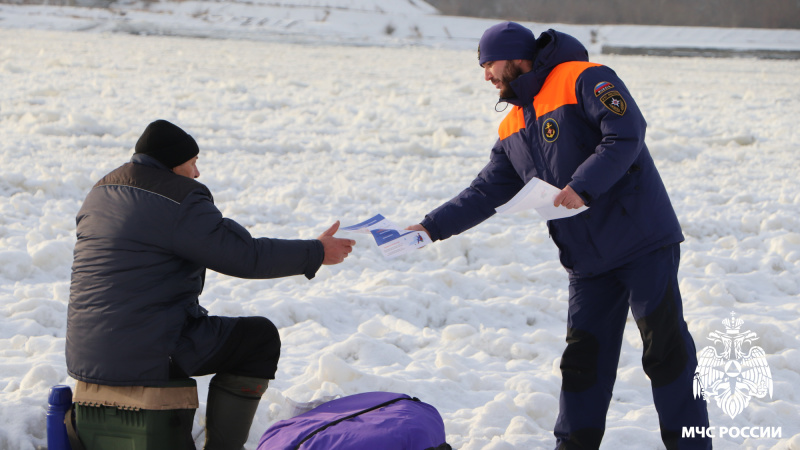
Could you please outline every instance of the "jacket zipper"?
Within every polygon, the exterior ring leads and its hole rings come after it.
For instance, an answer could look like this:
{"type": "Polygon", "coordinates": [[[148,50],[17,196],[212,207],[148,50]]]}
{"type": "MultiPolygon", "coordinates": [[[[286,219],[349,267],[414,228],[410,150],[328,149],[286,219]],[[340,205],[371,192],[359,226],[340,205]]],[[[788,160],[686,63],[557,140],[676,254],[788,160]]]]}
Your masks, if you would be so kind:
{"type": "Polygon", "coordinates": [[[350,419],[354,418],[358,416],[384,407],[402,400],[409,400],[419,402],[420,400],[415,397],[410,398],[404,397],[393,399],[372,407],[362,410],[328,423],[318,428],[309,434],[298,443],[294,448],[294,450],[299,450],[302,444],[311,439],[312,437],[328,428],[350,419]]]}

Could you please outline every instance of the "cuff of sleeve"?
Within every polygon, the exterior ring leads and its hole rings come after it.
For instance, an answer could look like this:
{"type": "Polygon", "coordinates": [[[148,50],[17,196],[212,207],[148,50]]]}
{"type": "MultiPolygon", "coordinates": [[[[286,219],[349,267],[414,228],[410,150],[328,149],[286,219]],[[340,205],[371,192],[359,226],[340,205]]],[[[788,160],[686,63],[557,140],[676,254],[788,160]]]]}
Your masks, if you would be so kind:
{"type": "Polygon", "coordinates": [[[569,186],[583,199],[585,206],[589,206],[593,199],[592,195],[587,192],[583,186],[579,183],[569,183],[569,186]]]}
{"type": "Polygon", "coordinates": [[[430,217],[426,216],[420,223],[426,229],[430,235],[430,237],[433,242],[441,240],[441,235],[439,229],[430,217]]]}
{"type": "Polygon", "coordinates": [[[583,200],[585,205],[588,206],[591,204],[592,200],[592,196],[587,192],[583,191],[578,193],[578,194],[583,200]]]}
{"type": "Polygon", "coordinates": [[[304,273],[305,277],[310,280],[314,278],[316,273],[321,266],[324,258],[324,248],[320,240],[314,239],[309,247],[309,263],[305,272],[304,273]]]}

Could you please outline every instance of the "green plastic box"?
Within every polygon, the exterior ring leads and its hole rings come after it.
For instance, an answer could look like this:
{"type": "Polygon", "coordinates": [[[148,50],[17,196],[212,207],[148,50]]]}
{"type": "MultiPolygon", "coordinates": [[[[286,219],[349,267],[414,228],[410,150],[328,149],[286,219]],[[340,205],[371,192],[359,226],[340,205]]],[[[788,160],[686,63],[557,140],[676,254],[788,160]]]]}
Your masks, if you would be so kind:
{"type": "MultiPolygon", "coordinates": [[[[75,404],[75,424],[78,435],[87,450],[195,450],[195,445],[191,433],[196,409],[178,409],[164,410],[132,409],[110,406],[90,406],[75,404]]],[[[197,387],[194,379],[170,381],[168,387],[197,387]]]]}

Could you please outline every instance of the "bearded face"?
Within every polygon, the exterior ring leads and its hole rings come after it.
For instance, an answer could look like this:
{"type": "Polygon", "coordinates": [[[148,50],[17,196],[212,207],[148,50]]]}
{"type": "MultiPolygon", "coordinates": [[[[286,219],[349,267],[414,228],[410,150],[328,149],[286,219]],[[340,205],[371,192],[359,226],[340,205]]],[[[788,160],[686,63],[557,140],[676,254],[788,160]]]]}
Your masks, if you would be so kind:
{"type": "Polygon", "coordinates": [[[492,82],[495,87],[500,90],[500,98],[513,98],[518,97],[509,84],[524,73],[518,61],[506,60],[508,61],[492,61],[484,64],[485,75],[485,79],[492,82]]]}
{"type": "Polygon", "coordinates": [[[519,76],[523,74],[522,70],[516,62],[508,60],[501,75],[501,79],[500,98],[513,98],[518,97],[511,87],[510,83],[518,78],[519,76]]]}

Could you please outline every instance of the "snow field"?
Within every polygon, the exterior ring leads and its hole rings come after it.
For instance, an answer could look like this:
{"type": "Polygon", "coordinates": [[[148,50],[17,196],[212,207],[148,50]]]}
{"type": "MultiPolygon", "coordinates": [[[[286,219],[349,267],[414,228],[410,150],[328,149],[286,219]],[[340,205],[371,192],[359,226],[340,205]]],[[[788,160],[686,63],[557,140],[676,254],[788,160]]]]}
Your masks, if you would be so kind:
{"type": "MultiPolygon", "coordinates": [[[[417,223],[424,214],[464,188],[485,163],[503,114],[494,113],[495,91],[483,79],[473,51],[422,48],[310,46],[275,43],[0,29],[0,84],[0,294],[0,448],[32,449],[45,445],[44,414],[49,386],[74,383],[66,373],[63,351],[75,213],[95,180],[129,159],[134,143],[148,122],[160,118],[172,120],[194,136],[201,147],[199,170],[222,212],[257,234],[280,238],[314,238],[337,219],[347,226],[379,213],[401,224],[417,223]]],[[[390,261],[383,258],[369,237],[347,235],[359,241],[352,255],[341,265],[323,268],[312,282],[301,277],[276,280],[240,280],[209,272],[201,303],[218,315],[265,315],[279,327],[284,344],[278,373],[260,406],[248,443],[253,447],[267,426],[290,415],[292,403],[375,390],[405,392],[437,407],[444,417],[449,443],[462,450],[551,448],[560,384],[559,359],[565,344],[567,281],[543,222],[533,212],[493,218],[469,232],[390,261]]],[[[800,448],[798,417],[800,297],[800,183],[797,178],[798,61],[593,56],[622,75],[648,120],[648,142],[687,236],[682,248],[681,287],[687,321],[699,349],[709,344],[707,333],[724,328],[720,322],[735,310],[767,353],[775,385],[774,398],[756,399],[734,420],[710,403],[712,426],[782,426],[782,439],[717,439],[715,448],[800,448]]],[[[628,324],[603,447],[625,449],[661,448],[649,383],[640,365],[641,343],[634,323],[628,324]]],[[[207,378],[202,377],[195,433],[203,429],[207,378]]]]}

